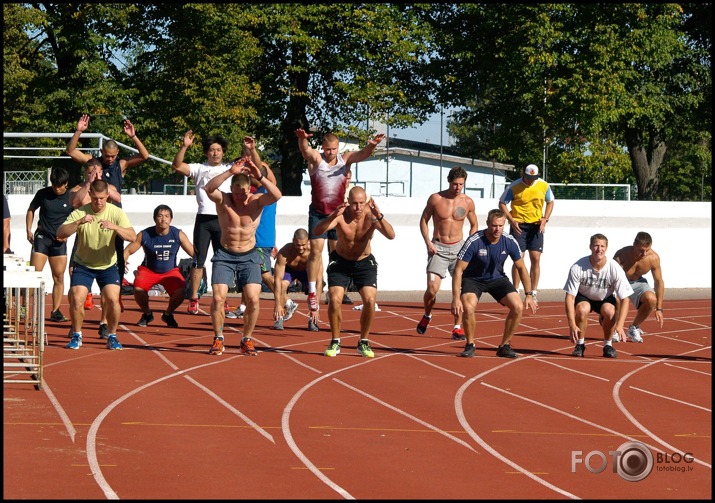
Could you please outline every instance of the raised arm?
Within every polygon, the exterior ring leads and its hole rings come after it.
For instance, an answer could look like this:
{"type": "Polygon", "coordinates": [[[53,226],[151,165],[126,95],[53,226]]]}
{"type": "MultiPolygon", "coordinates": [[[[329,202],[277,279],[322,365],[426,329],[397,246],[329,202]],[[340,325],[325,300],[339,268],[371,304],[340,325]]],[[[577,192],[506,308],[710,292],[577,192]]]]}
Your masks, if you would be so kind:
{"type": "Polygon", "coordinates": [[[378,144],[384,140],[385,134],[380,133],[376,135],[373,139],[369,140],[364,148],[358,151],[354,151],[343,154],[343,158],[346,164],[348,165],[362,161],[366,159],[371,156],[375,149],[378,144]]]}
{"type": "Polygon", "coordinates": [[[343,214],[346,208],[349,206],[347,202],[345,202],[339,206],[326,218],[320,221],[316,226],[313,231],[313,235],[318,235],[323,234],[328,231],[336,227],[339,219],[343,214]]]}
{"type": "Polygon", "coordinates": [[[81,135],[88,127],[90,118],[88,114],[83,114],[79,120],[75,131],[72,137],[68,142],[66,152],[74,161],[80,164],[84,164],[92,158],[91,155],[80,151],[77,147],[78,142],[81,135]]]}
{"type": "Polygon", "coordinates": [[[249,175],[255,178],[267,191],[265,194],[258,194],[256,195],[261,206],[268,206],[278,201],[282,197],[282,193],[271,179],[267,175],[263,175],[259,167],[263,163],[255,164],[251,159],[245,159],[245,167],[248,168],[249,175]]]}
{"type": "Polygon", "coordinates": [[[298,145],[304,159],[309,163],[309,167],[317,167],[321,161],[321,157],[318,151],[312,148],[308,140],[308,139],[314,135],[308,133],[302,129],[295,129],[295,133],[298,139],[298,145]]]}
{"type": "Polygon", "coordinates": [[[149,159],[150,155],[148,151],[138,137],[134,126],[129,119],[124,119],[123,126],[124,131],[131,140],[133,140],[135,148],[137,148],[138,153],[127,159],[120,160],[120,164],[122,168],[122,176],[126,175],[126,170],[139,165],[145,162],[149,159]]]}
{"type": "Polygon", "coordinates": [[[181,174],[185,176],[189,176],[190,172],[190,166],[184,162],[184,157],[187,150],[193,143],[194,137],[192,130],[188,130],[185,134],[182,141],[182,144],[173,161],[172,165],[172,169],[181,174]]]}

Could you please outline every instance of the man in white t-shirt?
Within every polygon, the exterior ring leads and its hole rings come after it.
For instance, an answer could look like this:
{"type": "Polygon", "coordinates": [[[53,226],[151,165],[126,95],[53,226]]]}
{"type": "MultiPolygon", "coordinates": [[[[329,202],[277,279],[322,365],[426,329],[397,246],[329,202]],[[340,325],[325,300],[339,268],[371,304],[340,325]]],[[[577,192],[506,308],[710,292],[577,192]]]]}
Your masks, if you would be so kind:
{"type": "Polygon", "coordinates": [[[603,333],[604,341],[603,356],[609,358],[618,358],[615,349],[612,345],[612,336],[615,331],[621,338],[625,338],[624,325],[629,305],[629,297],[634,293],[622,267],[616,262],[607,258],[608,239],[603,234],[597,233],[590,237],[591,255],[581,258],[571,266],[565,286],[565,308],[569,325],[571,342],[576,343],[572,356],[583,357],[585,352],[585,340],[589,313],[594,312],[598,314],[603,333]],[[617,309],[615,294],[621,302],[621,308],[617,309]]]}
{"type": "MultiPolygon", "coordinates": [[[[228,145],[227,140],[219,135],[212,135],[205,138],[202,143],[206,161],[202,163],[184,163],[184,157],[187,150],[193,143],[194,133],[190,130],[185,133],[182,145],[175,157],[172,166],[175,171],[193,179],[198,209],[195,219],[193,235],[193,242],[195,251],[189,281],[189,304],[187,309],[189,314],[198,314],[199,306],[198,293],[201,281],[204,275],[204,267],[208,252],[209,243],[211,243],[214,253],[220,248],[221,234],[215,203],[209,199],[204,188],[209,180],[215,176],[226,171],[231,166],[223,161],[228,145]]],[[[221,192],[231,193],[230,180],[227,179],[220,187],[221,192]]]]}

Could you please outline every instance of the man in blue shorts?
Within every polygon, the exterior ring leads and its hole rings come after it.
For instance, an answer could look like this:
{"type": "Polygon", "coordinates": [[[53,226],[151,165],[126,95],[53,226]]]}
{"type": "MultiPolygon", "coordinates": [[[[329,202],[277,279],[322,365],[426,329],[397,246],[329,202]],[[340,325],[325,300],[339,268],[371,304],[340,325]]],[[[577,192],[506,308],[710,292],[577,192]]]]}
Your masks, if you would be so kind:
{"type": "MultiPolygon", "coordinates": [[[[299,228],[294,233],[292,241],[281,248],[276,257],[274,272],[274,278],[283,278],[275,281],[274,297],[275,301],[274,316],[275,321],[274,329],[283,330],[283,322],[290,319],[298,306],[295,302],[287,298],[287,293],[289,285],[297,280],[301,283],[303,291],[307,296],[308,292],[308,286],[307,265],[310,254],[310,243],[308,231],[303,228],[299,228]]],[[[310,314],[308,325],[308,331],[319,331],[317,323],[318,312],[309,310],[310,314]]],[[[318,278],[318,290],[322,290],[322,279],[323,273],[321,269],[318,278]]]]}
{"type": "Polygon", "coordinates": [[[522,253],[514,238],[503,234],[506,216],[501,209],[491,209],[487,216],[486,229],[477,232],[468,237],[458,254],[452,278],[452,313],[463,317],[464,330],[467,341],[461,357],[473,357],[475,353],[475,315],[476,307],[483,293],[489,293],[495,300],[509,309],[505,324],[501,342],[496,353],[497,357],[514,358],[518,356],[511,347],[510,342],[519,325],[524,309],[531,309],[535,314],[537,306],[533,299],[529,275],[522,258],[522,253]],[[522,302],[514,286],[504,272],[503,267],[508,257],[512,259],[526,290],[524,302],[522,302]]]}
{"type": "Polygon", "coordinates": [[[117,235],[126,242],[136,240],[136,234],[125,212],[117,206],[108,203],[108,184],[103,180],[95,180],[90,187],[90,196],[91,202],[74,210],[57,232],[57,239],[65,239],[77,232],[77,246],[74,256],[74,269],[71,277],[70,296],[70,316],[72,327],[72,337],[66,348],[77,349],[82,346],[82,325],[84,318],[84,301],[95,279],[101,291],[102,298],[107,300],[102,304],[107,310],[107,324],[109,332],[106,345],[109,350],[121,350],[122,346],[117,339],[116,333],[120,311],[119,301],[121,282],[117,266],[117,257],[115,243],[117,235]]]}
{"type": "MultiPolygon", "coordinates": [[[[548,183],[539,177],[539,168],[533,164],[529,164],[522,172],[522,176],[509,185],[500,198],[499,207],[505,214],[510,224],[510,233],[517,241],[522,252],[528,251],[531,267],[530,271],[531,289],[534,302],[538,303],[537,292],[540,275],[540,258],[543,251],[544,239],[544,233],[552,212],[554,203],[554,196],[548,183]],[[507,210],[507,204],[511,204],[511,211],[507,210]]],[[[519,276],[513,264],[511,273],[514,286],[519,289],[519,276]]]]}
{"type": "Polygon", "coordinates": [[[262,162],[255,147],[255,141],[247,136],[244,140],[244,145],[249,156],[235,160],[228,170],[215,176],[205,186],[207,196],[215,203],[221,231],[221,240],[220,247],[212,257],[212,295],[211,314],[214,333],[214,342],[208,353],[212,355],[221,355],[224,350],[224,339],[223,330],[225,319],[224,306],[229,287],[235,284],[241,293],[246,306],[244,317],[243,336],[240,347],[241,352],[250,356],[257,356],[251,337],[258,318],[261,287],[262,282],[260,266],[260,258],[256,249],[256,230],[264,207],[273,204],[283,196],[277,186],[261,173],[260,167],[262,162]],[[251,193],[250,177],[254,178],[266,188],[266,193],[251,193]],[[223,193],[218,187],[230,178],[231,194],[223,193]]]}

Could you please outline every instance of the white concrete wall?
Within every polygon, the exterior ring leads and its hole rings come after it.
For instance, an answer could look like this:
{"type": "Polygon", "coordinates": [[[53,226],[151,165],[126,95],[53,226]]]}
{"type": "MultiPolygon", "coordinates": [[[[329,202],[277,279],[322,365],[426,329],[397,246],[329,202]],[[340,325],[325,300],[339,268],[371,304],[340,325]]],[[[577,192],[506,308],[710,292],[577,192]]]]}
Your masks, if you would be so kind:
{"type": "MultiPolygon", "coordinates": [[[[622,246],[631,245],[637,232],[643,230],[653,236],[653,249],[660,254],[667,288],[712,288],[712,230],[711,203],[557,200],[546,232],[539,289],[561,289],[565,282],[569,267],[578,259],[589,254],[589,237],[595,233],[601,232],[609,238],[609,257],[622,246]]],[[[396,238],[390,241],[377,232],[372,242],[372,250],[379,264],[378,286],[380,290],[401,291],[425,290],[426,250],[419,231],[419,220],[427,198],[381,197],[376,199],[379,207],[395,228],[396,238]]],[[[173,224],[185,231],[192,240],[196,203],[194,196],[165,196],[123,195],[123,206],[137,232],[152,225],[153,209],[160,204],[167,204],[175,211],[173,224]]],[[[283,197],[277,204],[277,238],[279,247],[290,241],[296,227],[307,227],[309,195],[298,197],[283,197]]],[[[26,240],[25,215],[32,195],[11,195],[8,199],[12,216],[11,247],[16,254],[30,258],[30,243],[26,240]]],[[[479,227],[484,228],[487,211],[498,206],[497,199],[475,199],[479,227]]],[[[144,257],[140,250],[130,258],[130,271],[134,270],[144,257]]],[[[450,291],[451,281],[448,277],[442,284],[442,290],[450,291]]],[[[44,272],[49,283],[51,277],[48,264],[44,272]]],[[[511,262],[507,261],[505,271],[510,275],[511,262]]],[[[211,265],[208,261],[207,267],[210,278],[211,265]]],[[[133,271],[126,278],[133,281],[133,271]]],[[[39,216],[36,212],[33,231],[39,216]]],[[[181,250],[179,258],[187,258],[181,250]]]]}

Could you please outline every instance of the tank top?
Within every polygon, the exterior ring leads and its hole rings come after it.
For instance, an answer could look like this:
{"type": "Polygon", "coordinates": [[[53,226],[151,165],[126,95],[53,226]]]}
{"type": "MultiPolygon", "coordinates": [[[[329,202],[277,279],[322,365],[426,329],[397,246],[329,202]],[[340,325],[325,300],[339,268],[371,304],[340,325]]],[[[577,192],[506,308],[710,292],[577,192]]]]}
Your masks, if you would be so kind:
{"type": "Polygon", "coordinates": [[[338,154],[335,166],[329,166],[324,157],[316,170],[310,176],[311,184],[312,208],[319,213],[327,216],[344,202],[346,189],[348,182],[348,169],[342,156],[338,154]]]}
{"type": "Polygon", "coordinates": [[[144,260],[141,264],[153,272],[161,274],[169,271],[177,266],[177,256],[180,245],[180,230],[174,226],[170,226],[167,235],[157,235],[156,226],[146,228],[142,232],[142,240],[141,244],[144,250],[145,256],[144,260]]]}

